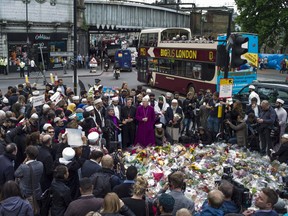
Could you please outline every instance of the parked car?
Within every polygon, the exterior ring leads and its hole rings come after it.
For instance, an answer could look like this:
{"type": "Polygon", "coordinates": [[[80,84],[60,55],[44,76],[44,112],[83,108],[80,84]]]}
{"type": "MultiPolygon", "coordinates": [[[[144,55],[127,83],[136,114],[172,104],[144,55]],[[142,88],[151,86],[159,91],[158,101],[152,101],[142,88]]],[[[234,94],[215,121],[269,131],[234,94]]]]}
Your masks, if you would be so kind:
{"type": "Polygon", "coordinates": [[[275,107],[275,103],[278,97],[285,101],[283,108],[288,112],[288,83],[284,82],[264,81],[255,81],[243,87],[237,94],[233,95],[233,100],[240,100],[242,103],[244,110],[246,109],[246,105],[248,105],[249,101],[248,102],[249,96],[249,85],[252,85],[251,84],[255,86],[255,90],[258,94],[261,100],[268,100],[273,107],[275,107]]]}
{"type": "Polygon", "coordinates": [[[128,47],[127,50],[128,48],[131,52],[131,62],[132,66],[136,66],[137,62],[138,54],[136,47],[128,47]]]}

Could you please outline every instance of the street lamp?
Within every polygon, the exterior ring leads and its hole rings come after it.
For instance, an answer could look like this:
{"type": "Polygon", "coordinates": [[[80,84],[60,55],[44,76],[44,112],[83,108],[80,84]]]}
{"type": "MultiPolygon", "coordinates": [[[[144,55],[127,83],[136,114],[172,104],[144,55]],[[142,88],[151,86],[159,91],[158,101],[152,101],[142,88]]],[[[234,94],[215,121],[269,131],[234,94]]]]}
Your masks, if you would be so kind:
{"type": "Polygon", "coordinates": [[[77,0],[74,0],[73,9],[73,14],[74,30],[74,80],[73,78],[74,86],[74,94],[77,95],[77,0]]]}
{"type": "Polygon", "coordinates": [[[26,42],[28,47],[29,41],[30,43],[29,39],[28,30],[29,26],[28,19],[28,5],[30,2],[30,0],[23,0],[23,3],[27,4],[26,5],[26,42]]]}

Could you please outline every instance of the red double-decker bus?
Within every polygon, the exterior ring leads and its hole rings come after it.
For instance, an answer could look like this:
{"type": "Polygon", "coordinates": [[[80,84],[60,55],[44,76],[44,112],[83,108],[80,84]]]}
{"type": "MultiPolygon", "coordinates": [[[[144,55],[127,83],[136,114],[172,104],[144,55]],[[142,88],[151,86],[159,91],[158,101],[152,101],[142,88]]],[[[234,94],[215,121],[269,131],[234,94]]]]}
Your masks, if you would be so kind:
{"type": "Polygon", "coordinates": [[[200,89],[210,89],[215,92],[216,88],[216,72],[215,67],[217,43],[209,41],[192,40],[190,30],[183,28],[167,28],[163,29],[152,29],[142,30],[140,37],[139,46],[138,77],[138,81],[147,83],[155,87],[171,91],[177,91],[185,95],[189,91],[197,91],[200,89]]]}

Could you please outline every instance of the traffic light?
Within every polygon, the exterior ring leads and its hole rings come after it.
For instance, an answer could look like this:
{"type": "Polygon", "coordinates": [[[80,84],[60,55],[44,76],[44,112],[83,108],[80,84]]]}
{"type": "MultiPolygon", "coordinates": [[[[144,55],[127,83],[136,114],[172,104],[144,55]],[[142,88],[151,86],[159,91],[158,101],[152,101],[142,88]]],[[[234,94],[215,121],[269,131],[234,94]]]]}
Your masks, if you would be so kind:
{"type": "Polygon", "coordinates": [[[241,55],[242,55],[248,52],[248,49],[246,48],[242,48],[242,45],[247,42],[249,41],[248,37],[243,37],[242,35],[234,34],[232,40],[233,41],[232,48],[231,64],[231,68],[236,68],[241,66],[242,65],[247,63],[247,60],[241,59],[241,55]]]}
{"type": "Polygon", "coordinates": [[[227,64],[227,60],[226,62],[227,56],[227,54],[226,45],[221,44],[223,45],[219,45],[217,46],[216,59],[216,66],[225,67],[227,64]]]}

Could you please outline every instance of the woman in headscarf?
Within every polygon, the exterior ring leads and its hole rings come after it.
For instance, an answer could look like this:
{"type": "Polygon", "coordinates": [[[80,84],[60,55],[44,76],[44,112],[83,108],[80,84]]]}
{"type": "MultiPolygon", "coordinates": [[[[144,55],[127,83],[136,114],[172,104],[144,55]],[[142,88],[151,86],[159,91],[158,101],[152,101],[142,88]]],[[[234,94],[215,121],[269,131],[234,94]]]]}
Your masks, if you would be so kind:
{"type": "Polygon", "coordinates": [[[75,103],[71,103],[67,106],[67,110],[70,110],[73,114],[76,110],[76,104],[75,103]]]}
{"type": "Polygon", "coordinates": [[[159,123],[163,123],[161,124],[166,125],[165,115],[166,111],[169,106],[168,102],[167,104],[166,102],[166,98],[163,96],[159,96],[157,103],[156,102],[154,108],[155,114],[156,114],[158,118],[157,121],[159,120],[159,123]]]}

